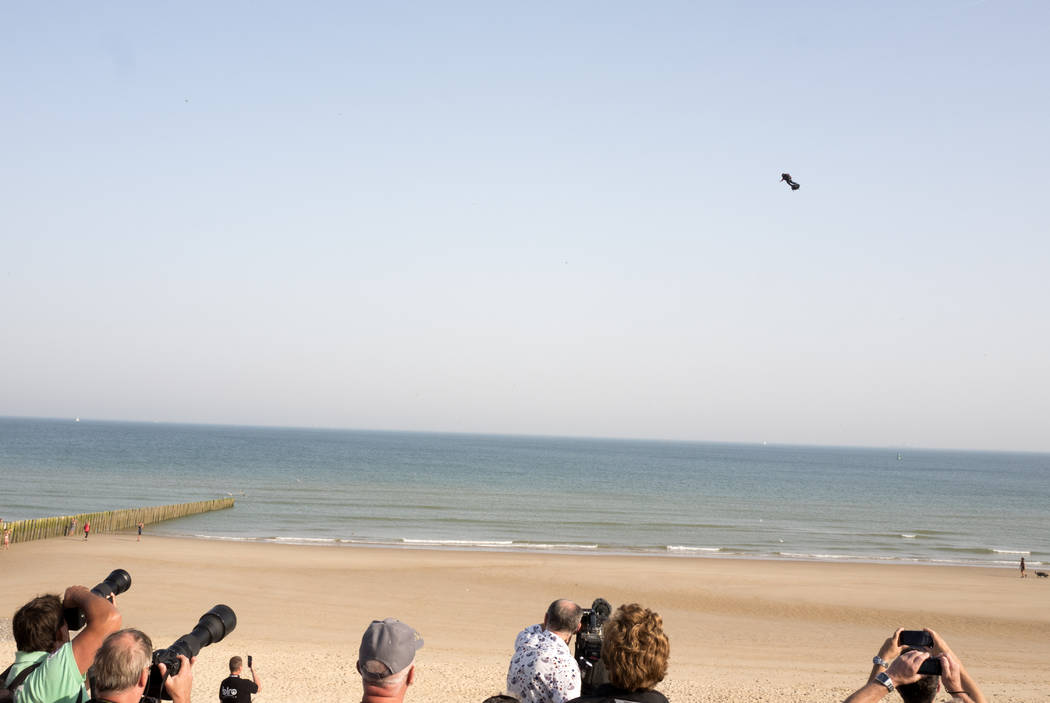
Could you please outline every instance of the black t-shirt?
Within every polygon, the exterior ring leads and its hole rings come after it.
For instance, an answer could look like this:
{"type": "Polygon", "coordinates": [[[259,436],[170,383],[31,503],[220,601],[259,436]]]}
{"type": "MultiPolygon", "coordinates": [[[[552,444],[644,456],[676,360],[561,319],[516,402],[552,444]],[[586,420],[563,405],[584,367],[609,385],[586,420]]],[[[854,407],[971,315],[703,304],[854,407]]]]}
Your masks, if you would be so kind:
{"type": "Polygon", "coordinates": [[[250,694],[258,693],[258,685],[253,681],[232,675],[221,682],[219,695],[220,703],[251,703],[251,698],[250,694]]]}
{"type": "Polygon", "coordinates": [[[631,692],[620,689],[610,684],[603,684],[591,693],[572,700],[568,703],[614,703],[620,701],[624,701],[640,703],[669,703],[665,696],[655,690],[631,692]]]}

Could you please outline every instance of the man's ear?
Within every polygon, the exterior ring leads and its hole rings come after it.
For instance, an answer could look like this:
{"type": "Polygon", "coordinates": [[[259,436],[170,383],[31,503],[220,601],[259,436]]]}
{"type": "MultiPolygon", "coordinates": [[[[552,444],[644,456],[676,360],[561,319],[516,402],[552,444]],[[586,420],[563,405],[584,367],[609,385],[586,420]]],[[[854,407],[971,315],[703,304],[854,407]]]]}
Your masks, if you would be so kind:
{"type": "Polygon", "coordinates": [[[137,687],[141,689],[145,689],[150,675],[151,667],[145,667],[141,673],[137,685],[137,687]]]}
{"type": "Polygon", "coordinates": [[[410,668],[406,677],[406,686],[412,685],[414,678],[414,666],[413,664],[411,668],[410,668]]]}

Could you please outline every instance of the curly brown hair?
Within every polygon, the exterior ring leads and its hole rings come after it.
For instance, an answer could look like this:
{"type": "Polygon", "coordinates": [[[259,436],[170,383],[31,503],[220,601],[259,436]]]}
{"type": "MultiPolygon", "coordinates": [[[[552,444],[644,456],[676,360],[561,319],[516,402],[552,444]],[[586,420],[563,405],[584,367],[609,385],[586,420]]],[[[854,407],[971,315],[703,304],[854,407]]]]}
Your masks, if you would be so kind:
{"type": "Polygon", "coordinates": [[[607,670],[610,682],[617,687],[630,691],[649,690],[662,680],[667,672],[670,648],[668,639],[663,630],[662,618],[655,612],[635,603],[621,605],[603,627],[602,660],[607,670]]]}

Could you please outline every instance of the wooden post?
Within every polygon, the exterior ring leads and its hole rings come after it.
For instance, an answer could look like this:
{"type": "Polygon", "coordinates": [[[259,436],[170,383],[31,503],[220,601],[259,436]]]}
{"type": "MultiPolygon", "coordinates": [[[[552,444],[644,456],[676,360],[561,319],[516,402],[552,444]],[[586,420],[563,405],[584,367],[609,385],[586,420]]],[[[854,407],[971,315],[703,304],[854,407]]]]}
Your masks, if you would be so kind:
{"type": "Polygon", "coordinates": [[[234,498],[228,497],[218,499],[186,503],[107,511],[91,513],[22,520],[4,523],[4,529],[11,529],[11,543],[65,536],[68,532],[70,521],[75,518],[81,527],[87,519],[92,524],[92,532],[113,532],[137,526],[138,522],[149,524],[180,518],[190,515],[226,509],[234,507],[234,498]]]}

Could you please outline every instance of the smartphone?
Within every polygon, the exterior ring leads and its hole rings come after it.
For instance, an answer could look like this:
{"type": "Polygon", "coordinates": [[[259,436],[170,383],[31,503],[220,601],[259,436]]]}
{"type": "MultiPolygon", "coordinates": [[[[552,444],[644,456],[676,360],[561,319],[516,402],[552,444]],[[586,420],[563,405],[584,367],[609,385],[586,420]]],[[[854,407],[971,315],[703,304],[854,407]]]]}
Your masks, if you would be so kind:
{"type": "Polygon", "coordinates": [[[248,654],[247,659],[247,664],[249,669],[253,668],[252,667],[252,656],[248,654]]]}
{"type": "Polygon", "coordinates": [[[918,670],[918,674],[940,676],[942,673],[942,660],[939,658],[932,658],[932,657],[923,661],[918,670]]]}
{"type": "Polygon", "coordinates": [[[898,645],[902,647],[912,646],[917,647],[929,647],[933,645],[933,638],[929,633],[923,630],[902,630],[899,635],[898,640],[898,645]]]}

